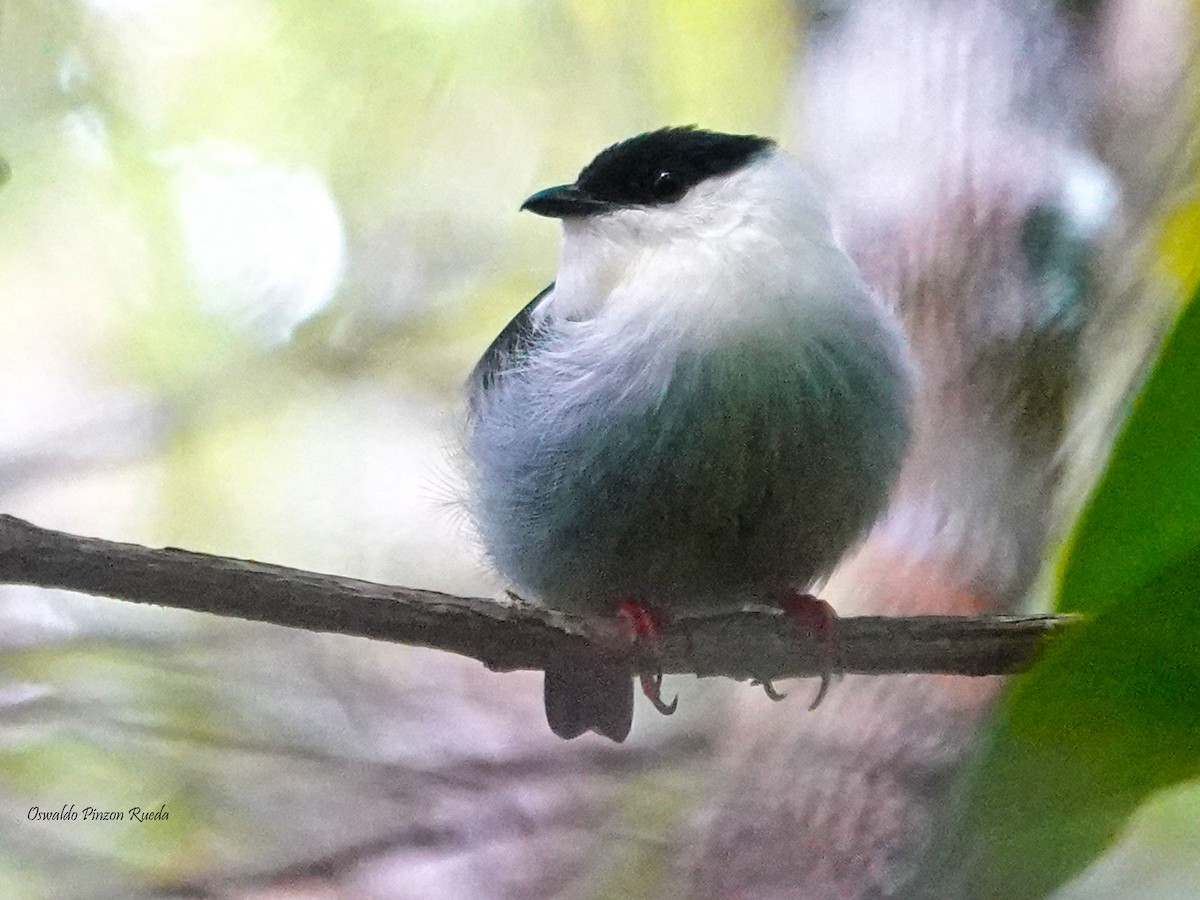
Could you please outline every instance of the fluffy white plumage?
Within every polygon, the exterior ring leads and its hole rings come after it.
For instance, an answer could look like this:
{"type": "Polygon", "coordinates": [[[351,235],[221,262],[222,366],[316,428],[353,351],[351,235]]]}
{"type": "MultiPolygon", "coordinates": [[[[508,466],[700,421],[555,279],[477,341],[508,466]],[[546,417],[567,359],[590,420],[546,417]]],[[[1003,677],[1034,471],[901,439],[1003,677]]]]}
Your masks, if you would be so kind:
{"type": "Polygon", "coordinates": [[[732,170],[704,177],[671,202],[607,204],[600,213],[564,214],[564,236],[557,282],[502,334],[476,371],[467,447],[473,470],[473,513],[492,559],[519,591],[556,608],[609,615],[629,598],[663,610],[695,612],[778,598],[826,573],[880,513],[898,471],[906,444],[909,373],[902,339],[888,312],[870,296],[849,259],[837,248],[815,189],[793,158],[769,144],[732,170]]]}
{"type": "Polygon", "coordinates": [[[814,314],[823,306],[836,318],[842,294],[866,295],[851,262],[833,243],[828,220],[813,184],[791,156],[774,148],[737,171],[703,181],[672,205],[623,207],[604,215],[564,219],[562,248],[555,290],[540,310],[566,320],[590,319],[619,329],[628,320],[652,319],[674,343],[719,339],[724,324],[769,325],[771,319],[789,316],[789,308],[771,302],[782,296],[804,297],[814,314]]]}

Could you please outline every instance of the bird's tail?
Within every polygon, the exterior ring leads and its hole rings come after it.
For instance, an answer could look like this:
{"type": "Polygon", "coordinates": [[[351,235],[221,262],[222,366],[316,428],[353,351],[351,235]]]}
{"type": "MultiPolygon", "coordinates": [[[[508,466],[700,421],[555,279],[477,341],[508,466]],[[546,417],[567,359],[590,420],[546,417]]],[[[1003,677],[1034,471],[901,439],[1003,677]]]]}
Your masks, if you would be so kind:
{"type": "Polygon", "coordinates": [[[597,658],[572,657],[556,661],[545,670],[544,698],[547,721],[554,734],[564,739],[571,739],[591,730],[619,743],[624,741],[631,728],[634,701],[632,675],[628,665],[597,658]]]}

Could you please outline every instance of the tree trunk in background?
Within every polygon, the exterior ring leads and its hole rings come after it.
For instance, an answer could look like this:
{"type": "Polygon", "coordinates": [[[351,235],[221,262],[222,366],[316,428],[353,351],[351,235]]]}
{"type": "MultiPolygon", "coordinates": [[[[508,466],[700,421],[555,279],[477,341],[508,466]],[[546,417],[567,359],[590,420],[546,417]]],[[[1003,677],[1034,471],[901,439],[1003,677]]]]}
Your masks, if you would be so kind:
{"type": "MultiPolygon", "coordinates": [[[[1129,153],[1129,141],[1147,121],[1168,122],[1166,92],[1144,89],[1179,72],[1185,29],[1154,35],[1150,73],[1139,69],[1127,50],[1141,39],[1135,4],[1005,2],[1001,0],[858,0],[811,14],[797,96],[804,155],[830,195],[840,236],[880,298],[896,310],[911,337],[920,371],[914,448],[887,517],[822,592],[840,612],[897,614],[1009,612],[1026,602],[1061,514],[1064,438],[1077,456],[1064,464],[1080,470],[1065,506],[1076,505],[1110,440],[1115,412],[1153,345],[1165,304],[1145,301],[1147,286],[1130,280],[1130,248],[1168,182],[1136,173],[1145,153],[1129,153]]],[[[911,676],[882,679],[847,677],[811,715],[800,698],[778,707],[743,690],[716,757],[723,761],[710,801],[681,850],[689,895],[707,897],[877,898],[923,896],[930,846],[953,821],[953,781],[975,746],[1003,680],[911,676]]],[[[1160,150],[1170,131],[1148,131],[1160,150]]],[[[943,875],[961,861],[940,861],[943,875]]]]}

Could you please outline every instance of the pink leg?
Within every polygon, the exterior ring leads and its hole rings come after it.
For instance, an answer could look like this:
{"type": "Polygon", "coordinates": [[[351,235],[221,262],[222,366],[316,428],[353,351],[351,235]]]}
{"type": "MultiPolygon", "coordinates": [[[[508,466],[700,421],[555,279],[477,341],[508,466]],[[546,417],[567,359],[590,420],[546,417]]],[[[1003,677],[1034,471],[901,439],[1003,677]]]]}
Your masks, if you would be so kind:
{"type": "MultiPolygon", "coordinates": [[[[618,614],[631,641],[644,643],[653,651],[660,630],[661,620],[660,614],[638,601],[627,599],[618,606],[618,614]]],[[[654,706],[657,711],[664,715],[670,715],[675,712],[678,702],[678,696],[668,704],[661,699],[661,689],[663,676],[661,670],[651,673],[639,672],[639,680],[644,693],[654,706]]]]}
{"type": "Polygon", "coordinates": [[[786,613],[811,631],[818,634],[828,634],[832,633],[839,618],[836,612],[828,602],[807,593],[791,592],[780,600],[780,605],[786,613]]]}

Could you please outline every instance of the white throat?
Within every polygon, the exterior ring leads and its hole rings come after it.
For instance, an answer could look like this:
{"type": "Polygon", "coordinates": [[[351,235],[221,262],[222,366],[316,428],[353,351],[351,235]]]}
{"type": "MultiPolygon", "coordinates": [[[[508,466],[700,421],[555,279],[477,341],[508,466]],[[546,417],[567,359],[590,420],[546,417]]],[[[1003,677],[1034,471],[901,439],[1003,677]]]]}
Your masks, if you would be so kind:
{"type": "Polygon", "coordinates": [[[643,340],[701,346],[733,331],[790,325],[819,329],[823,320],[840,316],[860,297],[869,302],[851,262],[837,249],[817,189],[790,156],[774,148],[740,170],[699,184],[679,201],[668,206],[631,208],[593,217],[564,221],[564,237],[555,289],[538,314],[566,323],[589,323],[619,341],[643,340]]]}

